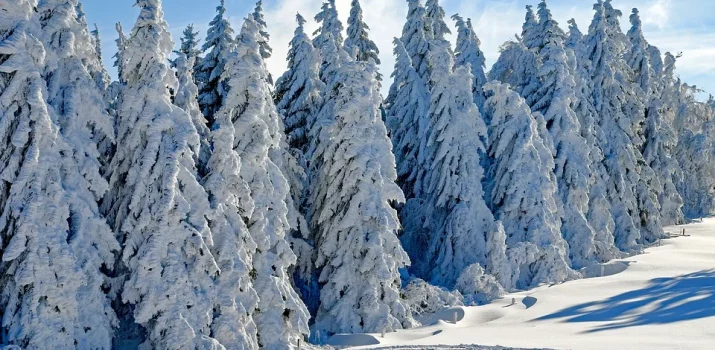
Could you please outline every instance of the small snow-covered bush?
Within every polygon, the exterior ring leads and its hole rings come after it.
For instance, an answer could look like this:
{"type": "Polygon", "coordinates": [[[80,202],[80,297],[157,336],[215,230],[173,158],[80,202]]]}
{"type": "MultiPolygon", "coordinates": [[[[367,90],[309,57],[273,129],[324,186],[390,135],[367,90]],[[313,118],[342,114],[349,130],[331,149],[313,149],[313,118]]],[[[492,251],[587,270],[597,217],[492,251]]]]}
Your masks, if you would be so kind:
{"type": "Polygon", "coordinates": [[[456,288],[464,297],[464,301],[466,305],[474,304],[481,305],[499,298],[506,294],[505,290],[499,283],[494,276],[485,273],[484,269],[478,264],[472,264],[463,271],[456,283],[456,288]]]}
{"type": "Polygon", "coordinates": [[[464,306],[464,299],[458,291],[449,291],[440,287],[432,285],[421,279],[417,278],[410,281],[402,291],[403,296],[406,300],[410,310],[415,315],[419,315],[427,313],[435,313],[452,306],[464,306]]]}

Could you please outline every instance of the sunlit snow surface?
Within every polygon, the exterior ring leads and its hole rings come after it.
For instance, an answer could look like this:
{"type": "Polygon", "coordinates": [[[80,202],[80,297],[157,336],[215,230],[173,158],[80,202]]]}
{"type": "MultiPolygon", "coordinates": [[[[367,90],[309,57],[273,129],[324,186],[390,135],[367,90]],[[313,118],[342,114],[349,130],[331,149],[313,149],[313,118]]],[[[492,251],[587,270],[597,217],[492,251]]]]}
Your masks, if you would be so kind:
{"type": "MultiPolygon", "coordinates": [[[[665,232],[681,235],[684,227],[686,235],[662,241],[661,245],[647,249],[644,254],[607,264],[603,267],[603,277],[594,277],[512,294],[485,306],[464,308],[464,312],[443,313],[425,323],[433,325],[394,333],[348,336],[331,339],[331,343],[340,347],[404,349],[492,349],[487,346],[503,346],[523,348],[588,349],[712,349],[715,345],[715,217],[704,221],[676,227],[667,227],[665,232]]],[[[601,270],[599,266],[583,272],[589,276],[600,276],[601,270]]]]}

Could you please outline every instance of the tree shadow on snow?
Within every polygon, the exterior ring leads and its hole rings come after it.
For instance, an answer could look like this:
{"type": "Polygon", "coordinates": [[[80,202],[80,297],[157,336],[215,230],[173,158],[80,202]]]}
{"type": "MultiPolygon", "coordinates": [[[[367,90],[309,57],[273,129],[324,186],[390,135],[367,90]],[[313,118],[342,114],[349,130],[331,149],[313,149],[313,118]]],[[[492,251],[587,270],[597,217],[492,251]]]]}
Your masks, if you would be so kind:
{"type": "Polygon", "coordinates": [[[589,333],[652,324],[666,324],[715,316],[715,270],[705,270],[700,272],[669,278],[659,278],[651,280],[646,288],[627,292],[604,300],[586,303],[567,308],[555,313],[541,317],[535,320],[563,319],[567,322],[610,322],[607,324],[598,326],[585,332],[589,333]]]}

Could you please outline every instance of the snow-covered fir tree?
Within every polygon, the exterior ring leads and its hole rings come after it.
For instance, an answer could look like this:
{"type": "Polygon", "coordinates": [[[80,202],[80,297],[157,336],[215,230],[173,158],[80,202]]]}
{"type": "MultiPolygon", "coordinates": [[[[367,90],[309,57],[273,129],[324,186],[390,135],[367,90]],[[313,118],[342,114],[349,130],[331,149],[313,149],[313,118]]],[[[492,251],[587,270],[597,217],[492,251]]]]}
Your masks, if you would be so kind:
{"type": "Polygon", "coordinates": [[[543,283],[558,283],[578,276],[569,266],[567,244],[561,236],[561,221],[558,216],[557,187],[552,169],[554,165],[551,153],[541,138],[537,122],[523,98],[503,84],[492,82],[484,86],[489,96],[486,102],[485,112],[490,123],[488,127],[490,167],[487,172],[486,197],[495,217],[503,222],[507,237],[508,255],[512,270],[512,276],[507,288],[525,288],[543,283]]]}
{"type": "Polygon", "coordinates": [[[387,124],[389,128],[397,166],[398,182],[408,200],[422,195],[422,174],[419,165],[421,146],[421,136],[426,132],[428,123],[427,114],[429,107],[429,94],[426,85],[411,63],[410,55],[400,39],[394,39],[396,61],[392,76],[394,79],[391,88],[391,103],[388,108],[387,124]]]}
{"type": "MultiPolygon", "coordinates": [[[[324,86],[319,77],[321,57],[304,30],[305,19],[299,13],[296,17],[298,24],[291,42],[287,58],[289,68],[277,81],[274,96],[277,108],[282,117],[286,136],[285,150],[290,152],[289,164],[294,161],[299,167],[298,171],[290,171],[294,176],[286,175],[289,181],[293,203],[299,209],[298,214],[305,213],[304,204],[308,182],[306,175],[307,171],[307,153],[311,143],[308,138],[309,130],[322,103],[320,94],[324,86]]],[[[317,279],[313,275],[314,271],[313,252],[308,228],[300,222],[304,221],[299,214],[296,218],[290,238],[292,247],[298,258],[294,274],[294,283],[311,313],[317,311],[319,300],[318,296],[317,279]]]]}
{"type": "Polygon", "coordinates": [[[160,0],[138,0],[140,14],[126,44],[124,77],[126,81],[118,111],[117,150],[111,163],[110,191],[103,203],[103,207],[123,246],[117,279],[121,284],[120,296],[123,303],[132,305],[129,320],[141,325],[146,329],[145,346],[156,348],[206,348],[219,346],[218,341],[210,337],[213,308],[214,279],[220,270],[209,250],[212,240],[206,219],[209,209],[207,194],[197,180],[192,149],[198,149],[199,137],[189,115],[171,103],[169,88],[176,88],[176,77],[167,65],[167,59],[174,45],[166,26],[160,0]]]}
{"type": "Polygon", "coordinates": [[[554,163],[561,205],[562,234],[571,248],[569,252],[573,265],[579,267],[585,266],[594,261],[594,240],[595,232],[588,222],[589,192],[593,181],[592,170],[589,163],[589,152],[586,140],[581,135],[581,124],[572,106],[576,99],[576,83],[570,68],[564,42],[565,35],[551,14],[544,0],[538,5],[538,29],[540,42],[534,42],[534,46],[539,52],[541,66],[538,73],[540,87],[524,98],[531,103],[532,111],[541,113],[544,117],[555,148],[554,163]]]}
{"type": "MultiPolygon", "coordinates": [[[[429,41],[432,37],[430,22],[426,19],[425,9],[420,0],[408,0],[408,11],[406,21],[402,30],[401,40],[410,56],[413,67],[426,83],[429,81],[428,61],[429,41]]],[[[392,103],[392,99],[388,98],[388,103],[392,103]]]]}
{"type": "Polygon", "coordinates": [[[178,84],[173,97],[175,105],[188,113],[199,137],[199,145],[193,145],[199,148],[192,149],[194,160],[200,175],[204,174],[206,165],[210,154],[209,133],[210,133],[206,120],[201,112],[198,102],[198,88],[194,81],[194,74],[193,68],[195,64],[194,58],[188,58],[183,52],[179,52],[177,58],[171,62],[175,67],[178,84]]]}
{"type": "Polygon", "coordinates": [[[183,31],[180,40],[180,46],[178,51],[184,54],[188,60],[193,59],[197,62],[200,58],[201,50],[198,48],[200,40],[198,37],[200,32],[194,30],[194,24],[189,24],[183,31]]]}
{"type": "Polygon", "coordinates": [[[271,57],[273,51],[269,43],[270,35],[267,31],[267,24],[264,17],[263,12],[263,7],[262,0],[257,0],[252,16],[259,28],[261,39],[259,42],[261,55],[263,59],[267,59],[271,57]]]}
{"type": "Polygon", "coordinates": [[[276,159],[276,153],[280,154],[282,125],[271,96],[268,72],[260,52],[260,42],[262,38],[258,24],[250,17],[245,20],[238,39],[236,52],[228,57],[224,78],[230,89],[218,114],[219,119],[232,121],[235,129],[234,148],[242,162],[240,175],[246,182],[256,207],[246,220],[248,229],[256,245],[256,253],[253,257],[253,285],[260,298],[253,319],[257,327],[259,347],[275,349],[291,349],[308,333],[308,312],[292,286],[288,270],[297,260],[286,239],[290,226],[288,214],[289,185],[279,166],[282,159],[276,159]]]}
{"type": "Polygon", "coordinates": [[[502,83],[509,84],[511,88],[516,92],[523,95],[527,95],[538,87],[538,79],[539,59],[536,53],[525,45],[521,38],[518,37],[503,44],[500,48],[500,55],[488,74],[488,80],[492,81],[496,80],[502,83]]]}
{"type": "Polygon", "coordinates": [[[309,146],[308,133],[312,119],[317,112],[321,104],[321,98],[320,94],[324,85],[320,80],[319,74],[321,62],[319,52],[315,49],[309,36],[305,34],[304,26],[306,21],[299,13],[296,17],[297,25],[293,38],[289,44],[290,47],[287,58],[288,65],[287,70],[276,82],[275,95],[276,106],[284,118],[285,132],[290,147],[303,155],[299,159],[304,158],[309,146]]]}
{"type": "Polygon", "coordinates": [[[347,35],[344,45],[347,52],[352,55],[355,54],[356,61],[367,61],[372,58],[376,64],[380,64],[379,55],[379,50],[376,45],[369,37],[368,33],[370,29],[368,25],[363,20],[363,12],[359,0],[352,0],[350,15],[348,20],[347,35]]]}
{"type": "Polygon", "coordinates": [[[258,349],[257,329],[253,319],[258,303],[258,295],[254,288],[251,274],[253,270],[253,259],[257,247],[246,225],[246,220],[252,216],[255,206],[250,194],[250,188],[241,175],[241,160],[234,148],[236,142],[236,130],[229,114],[219,113],[214,123],[214,127],[211,133],[211,153],[207,166],[207,175],[204,179],[204,187],[208,193],[211,206],[211,211],[207,219],[215,241],[211,249],[221,272],[216,279],[216,298],[214,304],[214,314],[211,329],[216,339],[228,349],[258,349]]]}
{"type": "Polygon", "coordinates": [[[487,83],[485,71],[486,67],[486,59],[480,47],[481,42],[474,31],[470,18],[465,22],[463,18],[457,14],[451,17],[456,22],[457,32],[458,30],[455,52],[455,64],[458,66],[465,66],[469,64],[470,70],[473,77],[472,86],[474,100],[478,108],[482,108],[484,104],[485,100],[483,89],[483,85],[487,83]]]}
{"type": "MultiPolygon", "coordinates": [[[[509,281],[509,271],[505,264],[506,238],[502,225],[496,222],[485,202],[481,183],[484,172],[481,166],[480,154],[485,154],[486,126],[473,99],[471,84],[472,77],[468,67],[463,66],[453,70],[454,58],[447,44],[433,47],[430,62],[434,86],[431,92],[431,102],[428,116],[429,122],[424,139],[424,163],[419,165],[424,167],[425,204],[428,221],[424,223],[428,235],[422,239],[427,243],[422,252],[415,256],[415,263],[427,266],[418,269],[426,272],[426,276],[432,283],[452,288],[463,272],[472,264],[479,264],[505,282],[509,281]]],[[[501,295],[489,295],[488,298],[496,298],[501,295]]],[[[462,291],[469,294],[477,291],[462,291]]]]}
{"type": "Polygon", "coordinates": [[[336,72],[337,76],[327,91],[331,92],[333,122],[324,128],[321,137],[325,137],[316,153],[323,160],[317,174],[319,187],[314,192],[312,225],[316,236],[317,256],[316,265],[320,268],[321,302],[316,319],[316,327],[322,334],[389,331],[413,325],[412,319],[405,302],[400,299],[400,269],[409,264],[409,258],[402,248],[396,234],[400,226],[397,214],[390,202],[404,200],[402,192],[396,184],[395,163],[387,133],[379,112],[380,98],[374,62],[358,62],[346,60],[336,72]]]}
{"type": "Polygon", "coordinates": [[[640,151],[643,144],[639,129],[645,118],[645,109],[633,84],[628,80],[630,70],[624,58],[630,44],[625,34],[621,32],[618,18],[621,12],[612,8],[609,0],[599,2],[593,7],[596,11],[586,39],[585,50],[588,54],[585,58],[591,61],[590,71],[593,84],[592,96],[598,123],[604,134],[604,138],[599,141],[604,154],[604,164],[609,177],[607,192],[615,225],[614,238],[619,249],[628,250],[635,248],[638,244],[652,242],[663,235],[659,220],[659,204],[656,196],[652,189],[658,185],[655,174],[645,162],[640,151]]]}
{"type": "Polygon", "coordinates": [[[339,20],[335,2],[335,0],[325,0],[322,5],[321,10],[314,18],[320,26],[314,33],[313,45],[320,53],[322,59],[320,73],[321,80],[327,84],[331,81],[338,64],[340,54],[343,49],[343,23],[339,20]]]}
{"type": "Polygon", "coordinates": [[[569,33],[565,44],[567,55],[571,55],[573,76],[576,83],[574,92],[576,97],[571,107],[577,116],[581,127],[581,136],[586,140],[589,164],[591,169],[592,181],[589,193],[587,220],[595,232],[593,253],[597,261],[604,262],[620,256],[620,252],[615,246],[613,234],[615,226],[610,210],[610,204],[606,192],[607,185],[609,178],[603,163],[604,158],[602,149],[600,147],[600,141],[604,139],[605,135],[596,121],[597,113],[593,104],[593,85],[590,74],[590,62],[586,57],[584,38],[575,21],[572,18],[569,22],[569,33]]]}
{"type": "Polygon", "coordinates": [[[634,8],[629,18],[631,25],[632,25],[627,34],[630,44],[631,49],[627,54],[627,62],[633,74],[633,80],[640,89],[642,94],[641,98],[646,99],[652,92],[652,85],[655,77],[650,64],[650,55],[648,52],[649,43],[645,40],[642,30],[642,23],[640,18],[638,9],[634,8]]]}
{"type": "Polygon", "coordinates": [[[533,10],[533,6],[527,4],[526,8],[525,21],[522,27],[521,37],[524,44],[528,49],[537,51],[543,45],[542,40],[539,36],[539,24],[536,18],[536,16],[533,10]]]}
{"type": "Polygon", "coordinates": [[[90,70],[94,65],[98,77],[103,69],[94,51],[85,51],[93,42],[90,31],[78,19],[76,11],[79,3],[75,0],[42,0],[37,7],[39,23],[38,36],[44,43],[46,54],[46,63],[43,75],[48,88],[46,97],[50,108],[50,114],[58,126],[63,137],[60,168],[62,186],[67,192],[70,219],[69,226],[69,238],[82,272],[85,277],[79,291],[83,306],[80,311],[81,326],[87,331],[78,342],[87,347],[106,348],[112,337],[116,318],[110,307],[108,298],[103,289],[106,277],[101,271],[102,267],[110,269],[114,261],[114,253],[119,247],[110,228],[99,211],[97,203],[104,195],[109,187],[100,170],[104,156],[98,149],[100,143],[105,142],[111,145],[114,139],[114,122],[108,114],[104,94],[90,70]],[[85,64],[93,61],[92,65],[85,64]]]}
{"type": "MultiPolygon", "coordinates": [[[[38,16],[36,3],[28,0],[0,1],[0,100],[0,115],[4,116],[0,128],[0,158],[5,161],[0,172],[0,230],[3,244],[0,268],[1,307],[3,311],[2,343],[31,349],[76,348],[110,349],[116,320],[103,289],[104,277],[101,272],[102,264],[113,259],[112,251],[119,249],[106,224],[97,213],[94,189],[100,194],[106,187],[99,184],[94,188],[82,177],[80,166],[72,156],[74,144],[59,129],[55,122],[59,117],[46,102],[48,96],[42,76],[43,69],[54,64],[55,52],[46,61],[44,45],[33,34],[38,16]]],[[[97,88],[84,67],[80,66],[89,81],[87,89],[97,88]]],[[[77,16],[73,7],[58,15],[77,16]]]]}
{"type": "Polygon", "coordinates": [[[222,78],[224,71],[227,58],[235,48],[234,33],[229,21],[226,17],[226,13],[225,0],[220,0],[220,4],[216,9],[217,14],[209,24],[209,28],[207,32],[207,36],[201,50],[206,54],[196,68],[195,79],[199,88],[199,104],[204,115],[208,120],[210,125],[212,124],[213,116],[221,106],[227,89],[222,78]]]}
{"type": "Polygon", "coordinates": [[[124,71],[126,62],[125,59],[124,52],[126,48],[127,39],[120,22],[117,22],[115,26],[116,31],[118,36],[115,42],[117,46],[117,51],[113,57],[115,60],[113,66],[117,69],[117,73],[119,82],[124,82],[124,71]]]}
{"type": "Polygon", "coordinates": [[[94,55],[90,55],[85,63],[99,88],[103,91],[107,89],[111,81],[111,78],[105,68],[102,57],[102,43],[99,28],[95,22],[93,31],[90,31],[91,38],[94,44],[94,55]]]}
{"type": "Polygon", "coordinates": [[[439,3],[439,0],[426,0],[425,5],[425,17],[430,29],[429,33],[432,35],[428,38],[431,40],[444,41],[447,34],[452,34],[444,19],[445,15],[445,11],[439,3]]]}

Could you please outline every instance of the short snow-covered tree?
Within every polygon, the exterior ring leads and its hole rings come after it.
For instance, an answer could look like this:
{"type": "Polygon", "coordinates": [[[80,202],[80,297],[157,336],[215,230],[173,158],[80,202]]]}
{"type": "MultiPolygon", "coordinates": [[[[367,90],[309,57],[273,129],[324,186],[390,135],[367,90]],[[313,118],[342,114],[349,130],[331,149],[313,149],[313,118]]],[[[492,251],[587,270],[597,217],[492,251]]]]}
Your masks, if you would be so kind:
{"type": "Polygon", "coordinates": [[[527,95],[537,87],[539,63],[539,59],[536,53],[525,46],[520,37],[513,40],[508,41],[500,47],[500,54],[497,60],[489,72],[488,77],[490,81],[496,80],[509,85],[516,92],[523,95],[527,95]]]}
{"type": "Polygon", "coordinates": [[[480,109],[483,107],[485,100],[483,89],[483,85],[487,83],[486,73],[485,75],[486,60],[485,56],[480,47],[481,42],[474,31],[470,18],[465,22],[463,18],[457,14],[451,17],[455,20],[458,31],[455,53],[455,64],[458,66],[464,66],[469,65],[473,79],[472,86],[474,101],[480,109]]]}
{"type": "Polygon", "coordinates": [[[412,325],[412,319],[407,306],[400,296],[400,270],[410,262],[397,237],[399,222],[396,211],[391,206],[391,202],[404,200],[402,192],[396,184],[395,163],[387,133],[379,112],[380,98],[374,62],[347,61],[342,63],[330,88],[333,111],[333,122],[325,127],[320,136],[325,137],[315,155],[323,160],[317,174],[319,186],[314,193],[312,225],[316,236],[317,256],[316,266],[320,268],[321,302],[316,318],[316,328],[329,334],[346,332],[350,333],[390,331],[412,325]]]}
{"type": "Polygon", "coordinates": [[[543,283],[558,283],[578,276],[569,266],[567,244],[561,235],[561,222],[558,216],[557,197],[557,187],[553,172],[554,165],[551,150],[547,148],[540,136],[537,122],[523,98],[503,84],[492,82],[484,86],[489,96],[486,102],[485,112],[490,123],[488,128],[490,167],[487,172],[486,195],[489,204],[496,218],[504,223],[509,258],[512,270],[511,282],[507,287],[525,288],[543,283]]]}
{"type": "MultiPolygon", "coordinates": [[[[423,224],[427,230],[426,249],[415,256],[415,263],[426,265],[423,269],[432,283],[452,288],[462,273],[470,266],[477,263],[507,282],[510,276],[505,264],[506,238],[502,225],[496,222],[484,199],[484,193],[481,184],[484,172],[481,165],[480,154],[485,154],[486,126],[473,99],[471,88],[472,77],[468,67],[460,67],[453,71],[454,58],[447,44],[433,46],[430,58],[434,86],[431,92],[431,102],[428,116],[429,122],[424,139],[424,162],[418,166],[424,167],[425,203],[428,221],[423,224]]],[[[464,291],[473,294],[477,291],[464,291]]]]}
{"type": "Polygon", "coordinates": [[[209,207],[207,195],[197,179],[192,149],[198,149],[199,137],[189,115],[171,103],[169,88],[176,88],[176,77],[167,65],[167,59],[174,45],[164,20],[160,0],[137,0],[141,12],[126,44],[124,76],[126,83],[118,110],[118,129],[116,153],[110,165],[110,190],[102,205],[123,246],[118,279],[123,285],[120,292],[122,303],[133,305],[133,321],[146,328],[145,346],[157,348],[204,348],[218,346],[218,342],[210,337],[213,308],[214,279],[219,270],[209,248],[212,240],[206,218],[209,207]]]}
{"type": "Polygon", "coordinates": [[[199,88],[199,104],[204,115],[208,120],[210,126],[212,123],[213,115],[221,108],[224,96],[227,89],[222,78],[224,71],[227,58],[235,48],[234,33],[229,21],[226,17],[226,13],[225,0],[220,0],[220,4],[216,7],[217,14],[209,24],[209,28],[207,33],[207,37],[201,49],[206,54],[196,68],[195,79],[199,88]]]}
{"type": "Polygon", "coordinates": [[[230,120],[235,127],[234,148],[242,162],[240,174],[247,184],[256,207],[247,219],[247,227],[256,245],[256,253],[253,257],[253,285],[260,298],[253,319],[257,327],[259,346],[274,349],[291,349],[308,333],[308,312],[292,286],[288,270],[297,260],[286,239],[289,228],[287,199],[289,195],[289,185],[280,167],[280,159],[275,158],[280,152],[282,133],[280,119],[272,99],[266,66],[260,52],[260,42],[262,38],[259,27],[253,18],[249,16],[245,21],[238,37],[236,51],[228,57],[224,77],[230,89],[223,105],[217,115],[222,120],[230,120]]]}

